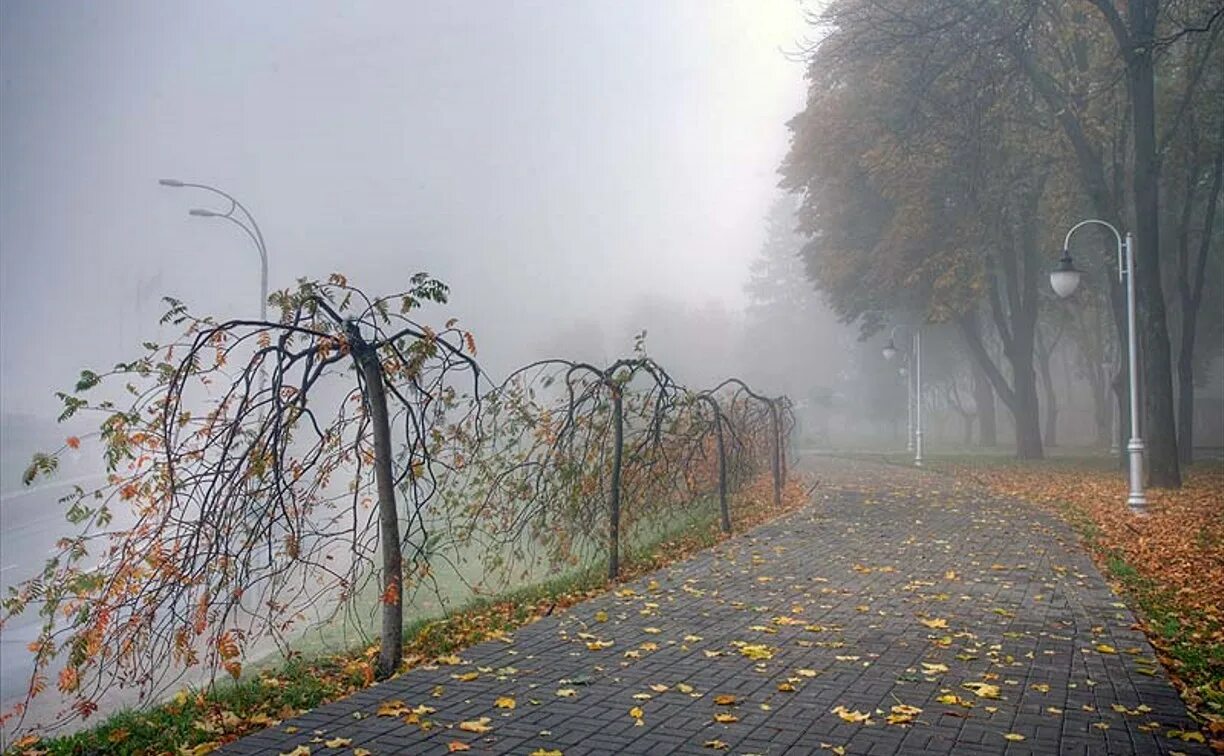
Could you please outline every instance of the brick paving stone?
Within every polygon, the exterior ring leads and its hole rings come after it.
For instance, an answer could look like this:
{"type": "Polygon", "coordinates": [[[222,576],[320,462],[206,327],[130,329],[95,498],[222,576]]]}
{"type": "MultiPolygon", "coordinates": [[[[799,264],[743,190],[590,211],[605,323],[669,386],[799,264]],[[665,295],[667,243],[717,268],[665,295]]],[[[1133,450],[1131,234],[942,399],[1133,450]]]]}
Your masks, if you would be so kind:
{"type": "Polygon", "coordinates": [[[577,606],[518,630],[510,640],[485,642],[462,652],[463,664],[423,667],[224,747],[224,754],[285,753],[302,744],[321,754],[345,753],[320,742],[338,735],[375,754],[446,754],[451,741],[469,744],[474,755],[556,749],[565,754],[715,754],[706,741],[721,740],[732,754],[812,754],[841,746],[847,754],[1048,754],[1209,753],[1205,746],[1166,738],[1166,731],[1194,728],[1167,677],[1140,673],[1155,666],[1153,650],[1065,525],[1024,502],[992,496],[968,483],[927,472],[822,457],[805,459],[802,467],[820,481],[809,507],[577,606]],[[380,702],[395,699],[432,708],[428,729],[374,714],[380,702]],[[901,703],[923,709],[912,724],[886,724],[889,709],[901,703]],[[870,723],[847,723],[832,711],[837,706],[870,714],[870,723]],[[961,685],[982,681],[998,687],[998,698],[982,698],[961,685]],[[461,732],[458,722],[488,716],[489,733],[461,732]],[[771,658],[754,660],[740,653],[743,643],[765,645],[771,658]],[[508,694],[518,702],[514,710],[497,710],[492,701],[508,694]],[[935,700],[950,692],[972,704],[969,708],[935,700]],[[713,721],[716,712],[733,712],[739,720],[728,724],[713,721]],[[714,705],[718,693],[737,696],[734,706],[714,705]],[[608,649],[588,650],[587,641],[614,641],[608,649]],[[453,676],[472,670],[480,677],[463,683],[453,676]],[[640,726],[628,713],[636,705],[644,711],[640,726]],[[565,686],[578,692],[572,699],[555,696],[565,686]]]}

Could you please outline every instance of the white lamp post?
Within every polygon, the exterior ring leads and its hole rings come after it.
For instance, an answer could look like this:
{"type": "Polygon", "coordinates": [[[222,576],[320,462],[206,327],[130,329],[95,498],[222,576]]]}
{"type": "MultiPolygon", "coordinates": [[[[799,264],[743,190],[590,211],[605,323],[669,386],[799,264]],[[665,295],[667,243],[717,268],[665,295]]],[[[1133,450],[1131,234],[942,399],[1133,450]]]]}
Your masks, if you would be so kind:
{"type": "MultiPolygon", "coordinates": [[[[920,330],[914,326],[912,335],[914,360],[913,379],[914,383],[913,416],[914,420],[913,449],[915,453],[914,462],[915,466],[921,467],[923,463],[922,455],[923,447],[921,388],[921,349],[920,330]]],[[[892,329],[888,344],[883,348],[882,353],[885,359],[892,361],[898,353],[894,340],[897,329],[903,326],[897,325],[892,329]]]]}
{"type": "Polygon", "coordinates": [[[1069,296],[1077,289],[1082,273],[1075,268],[1069,252],[1069,242],[1075,231],[1087,225],[1094,224],[1108,228],[1117,240],[1117,259],[1119,280],[1126,283],[1128,327],[1128,361],[1131,431],[1127,449],[1129,457],[1129,492],[1127,503],[1133,514],[1146,515],[1146,499],[1143,487],[1143,459],[1145,446],[1140,434],[1139,415],[1137,333],[1136,322],[1136,291],[1133,271],[1135,255],[1133,235],[1128,232],[1125,237],[1110,223],[1095,218],[1076,223],[1067,233],[1058,265],[1050,275],[1051,286],[1058,296],[1064,298],[1069,296]]]}

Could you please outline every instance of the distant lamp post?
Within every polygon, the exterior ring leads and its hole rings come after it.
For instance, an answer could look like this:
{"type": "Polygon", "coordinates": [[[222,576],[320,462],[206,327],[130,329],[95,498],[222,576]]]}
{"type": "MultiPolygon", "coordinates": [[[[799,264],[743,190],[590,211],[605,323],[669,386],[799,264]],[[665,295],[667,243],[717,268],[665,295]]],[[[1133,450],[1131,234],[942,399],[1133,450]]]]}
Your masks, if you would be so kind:
{"type": "Polygon", "coordinates": [[[171,188],[197,188],[222,197],[230,203],[229,209],[223,212],[200,208],[193,208],[188,211],[190,216],[209,218],[220,218],[228,221],[239,227],[251,238],[260,256],[261,268],[261,277],[260,320],[267,321],[266,313],[268,294],[268,261],[266,244],[255,219],[248,209],[228,193],[213,186],[167,178],[158,180],[159,185],[171,188]],[[235,215],[240,211],[241,215],[235,215]]]}
{"type": "MultiPolygon", "coordinates": [[[[239,227],[253,242],[259,254],[261,267],[260,272],[260,302],[259,315],[261,321],[267,322],[268,280],[268,258],[266,245],[260,229],[254,217],[247,208],[227,192],[209,185],[178,180],[164,177],[157,182],[162,186],[173,188],[194,188],[203,190],[224,198],[230,203],[228,210],[220,212],[202,208],[193,208],[188,211],[189,215],[196,217],[224,219],[239,227]],[[240,211],[241,215],[235,215],[240,211]]],[[[259,390],[261,393],[266,383],[266,372],[261,368],[259,375],[259,390]]]]}
{"type": "MultiPolygon", "coordinates": [[[[907,379],[907,407],[912,406],[912,411],[908,413],[912,416],[913,432],[906,434],[912,437],[912,448],[907,440],[907,449],[912,449],[915,453],[914,464],[920,468],[923,464],[923,446],[921,390],[921,348],[920,329],[913,326],[912,342],[914,358],[912,401],[910,398],[911,394],[910,381],[907,379]]],[[[897,331],[902,325],[893,326],[888,343],[881,351],[886,360],[892,361],[899,353],[894,340],[897,331]]]]}
{"type": "Polygon", "coordinates": [[[1074,266],[1069,250],[1070,239],[1077,230],[1087,225],[1095,224],[1110,229],[1117,241],[1117,259],[1119,282],[1126,282],[1128,329],[1128,362],[1131,433],[1127,448],[1129,459],[1129,492],[1127,503],[1133,514],[1146,515],[1146,499],[1143,487],[1143,461],[1145,446],[1140,434],[1139,415],[1138,358],[1136,316],[1136,292],[1134,276],[1135,253],[1133,236],[1129,232],[1124,236],[1111,224],[1103,220],[1089,219],[1075,224],[1067,233],[1058,265],[1050,274],[1051,287],[1061,299],[1069,296],[1078,288],[1082,274],[1074,266]]]}

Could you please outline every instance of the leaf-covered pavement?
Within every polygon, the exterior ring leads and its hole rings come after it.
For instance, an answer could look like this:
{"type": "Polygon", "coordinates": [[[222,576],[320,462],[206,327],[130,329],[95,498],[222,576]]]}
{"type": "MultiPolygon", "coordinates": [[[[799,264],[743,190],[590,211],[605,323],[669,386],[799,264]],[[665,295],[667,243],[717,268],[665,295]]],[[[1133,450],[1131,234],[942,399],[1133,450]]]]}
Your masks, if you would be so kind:
{"type": "Polygon", "coordinates": [[[1067,527],[1028,504],[985,496],[981,490],[945,477],[863,463],[819,459],[806,462],[821,481],[810,507],[556,616],[523,628],[507,641],[489,641],[227,746],[223,753],[372,754],[490,753],[547,754],[635,753],[888,754],[1208,753],[1131,614],[1106,585],[1067,527]]]}

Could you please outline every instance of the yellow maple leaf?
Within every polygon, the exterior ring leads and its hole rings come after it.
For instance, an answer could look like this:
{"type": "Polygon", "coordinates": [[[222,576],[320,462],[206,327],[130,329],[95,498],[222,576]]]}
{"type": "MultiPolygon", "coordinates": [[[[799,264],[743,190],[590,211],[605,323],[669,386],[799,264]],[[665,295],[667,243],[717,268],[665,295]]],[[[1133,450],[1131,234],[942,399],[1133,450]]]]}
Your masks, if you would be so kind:
{"type": "Polygon", "coordinates": [[[867,723],[870,719],[871,714],[847,709],[844,705],[840,705],[830,710],[839,716],[843,720],[850,723],[867,723]]]}
{"type": "Polygon", "coordinates": [[[1002,736],[1009,741],[1022,741],[1026,739],[1024,735],[1017,733],[1007,733],[1002,736]]]}
{"type": "Polygon", "coordinates": [[[352,742],[351,738],[336,737],[325,741],[325,745],[329,748],[337,749],[350,746],[352,742]]]}
{"type": "Polygon", "coordinates": [[[563,756],[562,750],[552,749],[546,749],[540,748],[531,752],[528,756],[563,756]]]}
{"type": "Polygon", "coordinates": [[[922,709],[917,707],[903,704],[891,706],[890,713],[886,719],[889,724],[906,724],[911,722],[915,719],[917,715],[922,713],[922,709]]]}
{"type": "Polygon", "coordinates": [[[713,716],[715,722],[727,724],[737,722],[739,718],[735,715],[730,713],[718,713],[713,716]]]}
{"type": "Polygon", "coordinates": [[[635,721],[635,726],[642,726],[644,723],[643,719],[644,715],[644,711],[639,706],[634,706],[629,710],[629,714],[635,721]]]}
{"type": "Polygon", "coordinates": [[[489,717],[481,717],[475,720],[469,720],[460,722],[457,726],[460,730],[481,734],[486,733],[492,730],[488,723],[491,721],[489,717]]]}
{"type": "Polygon", "coordinates": [[[1000,687],[982,682],[967,682],[962,684],[962,687],[972,691],[979,697],[983,698],[996,699],[1000,698],[1000,687]]]}
{"type": "Polygon", "coordinates": [[[657,693],[662,693],[667,691],[670,689],[668,685],[662,684],[652,684],[648,686],[651,690],[657,693]]]}
{"type": "Polygon", "coordinates": [[[570,688],[563,688],[556,691],[556,696],[566,698],[571,698],[577,696],[577,690],[570,688]]]}
{"type": "Polygon", "coordinates": [[[310,756],[311,750],[309,746],[305,745],[300,745],[288,752],[281,752],[280,756],[310,756]]]}
{"type": "Polygon", "coordinates": [[[1116,649],[1112,646],[1104,643],[1100,643],[1095,646],[1097,651],[1103,654],[1115,654],[1117,653],[1116,649]]]}
{"type": "Polygon", "coordinates": [[[714,697],[714,701],[716,705],[722,705],[727,706],[734,705],[737,701],[737,696],[730,694],[719,694],[714,697]]]}
{"type": "Polygon", "coordinates": [[[729,744],[718,739],[714,739],[703,742],[704,747],[716,750],[729,750],[729,744]]]}
{"type": "Polygon", "coordinates": [[[739,648],[740,653],[747,658],[755,660],[767,660],[773,658],[773,652],[767,645],[761,644],[742,644],[739,648]]]}
{"type": "Polygon", "coordinates": [[[950,705],[958,705],[967,708],[971,708],[976,704],[953,693],[947,693],[937,697],[935,701],[950,705]]]}
{"type": "Polygon", "coordinates": [[[460,741],[450,741],[447,746],[449,752],[451,753],[471,750],[471,746],[460,741]]]}
{"type": "Polygon", "coordinates": [[[402,700],[388,700],[379,704],[375,715],[382,717],[399,717],[410,713],[410,709],[402,700]]]}
{"type": "Polygon", "coordinates": [[[925,626],[932,629],[943,629],[948,627],[947,620],[942,618],[932,618],[930,619],[922,619],[918,621],[925,626]]]}
{"type": "Polygon", "coordinates": [[[496,708],[512,710],[516,708],[516,700],[512,697],[507,696],[497,697],[494,704],[496,708]]]}
{"type": "Polygon", "coordinates": [[[475,681],[479,676],[479,672],[474,670],[465,673],[452,675],[453,679],[463,682],[475,681]]]}

